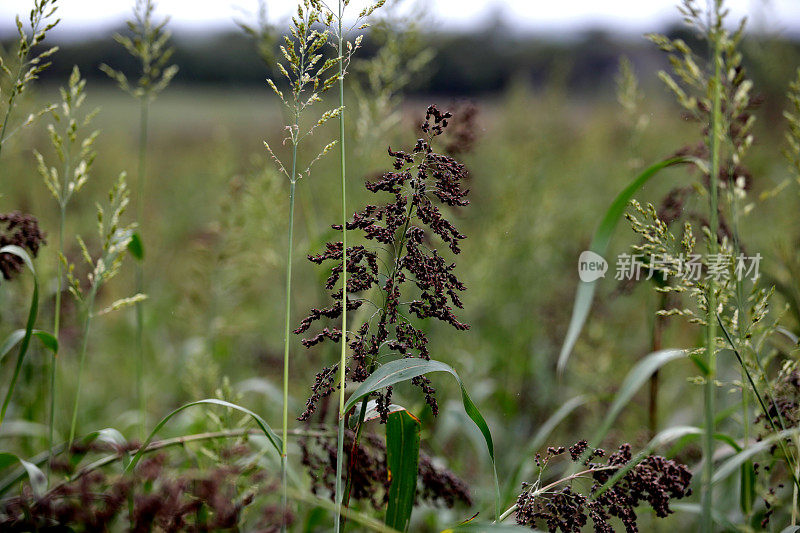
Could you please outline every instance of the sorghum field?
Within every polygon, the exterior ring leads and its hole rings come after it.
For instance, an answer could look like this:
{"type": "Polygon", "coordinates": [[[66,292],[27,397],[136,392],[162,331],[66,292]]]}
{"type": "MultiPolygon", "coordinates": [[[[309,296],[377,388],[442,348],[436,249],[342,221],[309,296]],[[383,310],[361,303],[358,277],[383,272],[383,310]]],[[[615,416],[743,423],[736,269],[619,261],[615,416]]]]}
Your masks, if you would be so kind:
{"type": "MultiPolygon", "coordinates": [[[[494,64],[468,52],[444,57],[443,42],[396,9],[403,0],[362,4],[300,0],[294,17],[278,26],[257,15],[237,21],[258,71],[256,85],[190,83],[181,73],[194,67],[174,45],[166,12],[148,0],[137,0],[106,61],[73,67],[74,47],[52,48],[61,0],[31,0],[31,11],[20,14],[17,33],[2,41],[0,69],[0,531],[771,531],[800,532],[800,370],[797,363],[800,326],[800,52],[794,41],[751,28],[728,13],[724,0],[685,0],[675,9],[684,26],[667,36],[654,33],[616,51],[605,84],[577,83],[592,70],[554,54],[541,84],[517,75],[498,90],[423,90],[417,82],[444,72],[469,78],[494,64]]],[[[511,55],[490,32],[474,36],[483,51],[511,55]]],[[[231,67],[202,56],[194,60],[210,71],[231,67]]]]}

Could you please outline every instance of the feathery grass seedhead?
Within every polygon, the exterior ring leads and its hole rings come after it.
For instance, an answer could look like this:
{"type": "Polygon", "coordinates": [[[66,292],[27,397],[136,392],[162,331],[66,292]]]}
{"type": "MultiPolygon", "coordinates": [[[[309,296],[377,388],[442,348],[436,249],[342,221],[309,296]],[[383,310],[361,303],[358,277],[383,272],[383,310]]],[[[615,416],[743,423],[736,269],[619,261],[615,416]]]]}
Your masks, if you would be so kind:
{"type": "Polygon", "coordinates": [[[48,166],[43,155],[34,149],[38,170],[46,185],[61,209],[65,209],[73,194],[79,191],[87,182],[96,155],[93,146],[100,131],[95,130],[85,136],[81,136],[82,130],[89,127],[99,108],[82,115],[82,106],[86,97],[85,90],[86,80],[82,79],[77,65],[73,70],[66,88],[60,88],[62,103],[58,106],[53,106],[50,113],[55,121],[47,126],[52,147],[65,171],[60,172],[56,166],[48,166]]]}
{"type": "Polygon", "coordinates": [[[113,38],[141,63],[141,74],[133,85],[124,73],[116,70],[105,64],[100,65],[101,70],[117,83],[121,89],[137,98],[152,100],[168,86],[179,70],[176,65],[167,65],[174,51],[169,45],[171,34],[165,27],[169,21],[169,16],[159,22],[152,20],[156,4],[151,0],[137,0],[133,11],[134,19],[126,22],[131,36],[116,34],[113,38]]]}
{"type": "MultiPolygon", "coordinates": [[[[93,293],[97,292],[102,285],[118,273],[125,254],[131,241],[136,223],[123,224],[121,219],[129,203],[129,193],[126,181],[126,173],[122,172],[109,193],[106,207],[97,203],[97,227],[98,237],[102,245],[99,257],[95,260],[81,237],[77,237],[83,258],[91,270],[88,276],[88,281],[93,293]]],[[[75,265],[68,264],[62,255],[62,260],[65,264],[71,293],[80,301],[84,303],[84,292],[79,281],[74,275],[75,265]]],[[[143,299],[139,294],[130,299],[132,304],[143,299]]]]}
{"type": "Polygon", "coordinates": [[[49,107],[32,114],[18,127],[10,131],[10,119],[18,96],[22,95],[30,84],[38,78],[39,74],[50,66],[49,58],[58,51],[58,47],[52,47],[34,55],[33,49],[41,44],[45,40],[47,33],[59,23],[59,19],[54,19],[58,0],[34,0],[28,19],[29,29],[26,28],[19,16],[16,17],[16,27],[18,35],[18,43],[14,63],[10,64],[0,55],[0,114],[3,118],[0,124],[0,151],[5,142],[21,127],[31,124],[37,117],[47,112],[49,107]]]}
{"type": "Polygon", "coordinates": [[[355,123],[358,152],[366,156],[376,152],[376,144],[400,123],[401,115],[399,109],[402,93],[426,77],[426,70],[433,58],[434,52],[422,42],[420,24],[424,16],[425,5],[417,2],[405,14],[399,11],[400,1],[387,2],[380,10],[380,15],[373,14],[370,24],[369,41],[378,48],[374,56],[353,61],[352,69],[356,76],[351,83],[357,104],[355,123]]]}
{"type": "Polygon", "coordinates": [[[236,23],[246,35],[253,39],[258,54],[265,65],[272,66],[275,62],[275,55],[274,51],[278,38],[278,32],[276,28],[269,23],[267,12],[267,4],[265,0],[258,0],[258,8],[256,14],[256,24],[254,25],[248,23],[241,20],[235,20],[236,23]]]}
{"type": "MultiPolygon", "coordinates": [[[[381,360],[393,352],[403,357],[429,358],[426,335],[414,326],[410,314],[420,319],[435,318],[463,331],[469,327],[457,319],[452,309],[463,307],[459,294],[467,288],[454,274],[455,264],[448,262],[436,249],[431,236],[437,236],[455,255],[460,252],[459,242],[466,237],[445,217],[442,209],[467,206],[466,191],[461,187],[468,174],[467,168],[450,157],[434,152],[430,143],[443,132],[452,116],[430,105],[421,128],[424,135],[409,152],[388,150],[395,170],[365,184],[368,192],[389,194],[394,200],[384,206],[368,205],[349,220],[346,229],[360,231],[365,242],[375,242],[376,249],[363,245],[349,246],[347,252],[347,293],[361,296],[347,299],[348,310],[357,310],[367,303],[376,309],[346,340],[352,352],[353,367],[349,369],[350,378],[357,382],[365,381],[381,360]],[[381,258],[382,246],[389,246],[391,257],[381,258]],[[370,300],[373,291],[379,296],[370,300]]],[[[316,322],[324,319],[335,320],[342,314],[342,287],[338,287],[342,271],[343,246],[341,242],[328,242],[324,252],[308,259],[317,264],[335,261],[325,285],[333,302],[326,308],[314,309],[294,332],[302,335],[316,322]]],[[[300,420],[308,420],[313,413],[319,399],[333,393],[335,368],[325,368],[317,377],[307,407],[300,420]]],[[[309,348],[327,339],[338,343],[342,336],[341,330],[332,325],[302,342],[309,348]]],[[[424,375],[412,381],[421,388],[434,414],[438,411],[433,388],[424,375]]],[[[390,390],[379,398],[385,418],[390,390]]],[[[342,225],[332,225],[333,229],[341,231],[342,225]]]]}
{"type": "MultiPolygon", "coordinates": [[[[297,14],[293,17],[289,35],[284,36],[284,41],[280,48],[284,61],[278,63],[277,67],[288,85],[290,96],[286,96],[273,79],[267,79],[269,85],[287,109],[293,121],[284,128],[288,134],[283,143],[288,142],[296,148],[304,138],[314,133],[316,129],[330,120],[339,116],[341,112],[341,107],[326,110],[309,126],[304,125],[301,120],[303,114],[314,104],[322,100],[322,94],[331,89],[339,78],[332,70],[338,63],[337,58],[324,58],[323,47],[328,42],[329,34],[327,29],[320,32],[315,26],[320,23],[325,24],[327,20],[317,2],[306,0],[298,4],[297,14]]],[[[295,155],[291,164],[284,164],[267,142],[263,143],[279,170],[292,182],[309,175],[313,165],[333,148],[337,141],[332,141],[310,160],[305,169],[299,168],[295,155]]]]}
{"type": "Polygon", "coordinates": [[[797,71],[796,77],[790,84],[787,95],[791,105],[791,109],[783,112],[789,128],[785,135],[787,145],[784,149],[784,154],[790,166],[794,178],[800,186],[800,67],[797,71]]]}
{"type": "MultiPolygon", "coordinates": [[[[753,139],[751,131],[755,118],[752,113],[761,100],[752,94],[752,82],[747,78],[742,62],[743,57],[739,49],[747,20],[743,18],[736,30],[731,33],[724,25],[728,12],[723,6],[721,1],[715,0],[713,9],[710,13],[700,9],[695,0],[685,0],[681,7],[686,23],[698,31],[699,36],[708,41],[709,46],[719,46],[720,52],[722,123],[717,133],[726,153],[720,160],[727,162],[720,169],[720,188],[739,177],[736,170],[741,170],[740,164],[745,154],[752,144],[753,139]]],[[[704,126],[704,135],[709,137],[715,87],[713,80],[714,67],[700,57],[681,39],[670,39],[660,34],[651,34],[647,37],[668,55],[673,73],[659,72],[659,76],[684,109],[686,119],[695,121],[704,126]]],[[[708,150],[704,149],[685,149],[681,152],[695,152],[697,166],[705,175],[709,173],[708,150]]]]}

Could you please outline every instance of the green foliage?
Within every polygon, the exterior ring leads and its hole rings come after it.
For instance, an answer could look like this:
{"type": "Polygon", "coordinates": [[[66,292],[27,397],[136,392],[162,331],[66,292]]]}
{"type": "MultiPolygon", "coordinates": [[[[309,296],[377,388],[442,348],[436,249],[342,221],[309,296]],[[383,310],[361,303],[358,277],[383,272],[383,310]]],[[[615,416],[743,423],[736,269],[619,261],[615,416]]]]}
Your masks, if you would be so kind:
{"type": "Polygon", "coordinates": [[[388,501],[385,522],[388,526],[400,531],[407,531],[409,526],[415,500],[417,482],[420,440],[420,421],[406,410],[399,410],[389,414],[386,425],[387,463],[391,483],[388,496],[388,501]]]}
{"type": "MultiPolygon", "coordinates": [[[[617,223],[624,213],[625,207],[635,194],[652,178],[660,171],[671,166],[684,163],[686,159],[680,158],[673,158],[655,164],[646,169],[618,195],[609,207],[594,235],[589,249],[600,255],[605,254],[617,223]]],[[[563,346],[562,346],[558,361],[559,371],[563,372],[565,368],[572,350],[589,313],[598,281],[589,282],[580,282],[573,306],[572,316],[563,346]]]]}
{"type": "MultiPolygon", "coordinates": [[[[240,530],[277,526],[283,517],[262,515],[278,504],[278,454],[283,457],[295,529],[325,529],[340,511],[348,529],[434,531],[457,524],[452,530],[522,530],[508,523],[487,524],[486,508],[512,504],[524,479],[535,480],[535,488],[591,488],[581,477],[533,467],[547,448],[586,438],[607,448],[629,439],[640,452],[593,493],[596,498],[659,447],[699,471],[699,441],[714,476],[707,480],[705,505],[676,504],[664,527],[689,531],[699,516],[706,528],[757,530],[770,505],[776,531],[797,521],[796,488],[798,442],[795,388],[798,327],[797,309],[796,196],[786,194],[800,177],[800,77],[789,86],[788,133],[754,122],[754,88],[745,75],[742,31],[728,32],[722,2],[713,2],[710,19],[690,0],[682,6],[693,28],[710,40],[710,62],[692,38],[651,37],[671,57],[672,72],[661,76],[689,122],[668,117],[670,106],[656,97],[644,99],[649,83],[638,80],[632,62],[620,62],[617,97],[622,111],[607,94],[577,97],[556,83],[542,91],[520,85],[495,100],[480,101],[483,138],[466,158],[474,206],[456,216],[470,238],[464,244],[465,318],[474,327],[462,340],[433,325],[424,327],[434,361],[405,359],[381,363],[367,381],[350,385],[344,413],[387,384],[406,403],[408,380],[430,372],[450,372],[458,381],[438,383],[441,412],[435,419],[421,403],[388,415],[389,508],[348,505],[333,495],[312,493],[295,441],[324,436],[332,461],[345,455],[331,451],[337,408],[306,427],[284,420],[285,439],[267,425],[280,417],[281,328],[296,318],[280,304],[283,236],[289,212],[281,179],[287,176],[292,186],[314,166],[315,183],[297,195],[300,226],[292,251],[310,252],[335,234],[318,223],[338,215],[337,161],[329,160],[328,120],[341,119],[345,108],[329,91],[347,74],[354,83],[346,105],[353,120],[348,181],[370,175],[383,149],[408,127],[401,108],[404,96],[422,76],[453,68],[429,52],[429,39],[413,24],[425,11],[403,15],[378,1],[359,15],[375,17],[370,26],[341,27],[342,14],[313,1],[302,2],[280,51],[282,79],[271,83],[288,116],[286,129],[265,134],[277,171],[256,152],[266,124],[279,123],[277,106],[254,106],[250,93],[199,94],[185,88],[167,95],[152,124],[168,151],[153,152],[152,173],[166,177],[142,208],[148,227],[149,316],[142,329],[156,350],[147,375],[152,408],[169,414],[136,446],[114,429],[79,434],[77,425],[103,427],[109,419],[125,431],[135,418],[122,391],[133,378],[130,329],[120,314],[106,318],[90,338],[91,319],[143,301],[144,293],[127,293],[126,252],[141,265],[146,250],[134,224],[124,222],[129,197],[123,174],[98,212],[97,232],[38,260],[34,298],[41,282],[43,318],[56,295],[54,336],[31,319],[28,290],[3,290],[0,321],[8,326],[0,351],[11,385],[6,394],[0,463],[2,505],[50,494],[98,470],[109,473],[109,487],[147,476],[146,460],[172,449],[163,477],[217,467],[241,468],[244,474],[233,482],[240,530]],[[649,291],[605,283],[574,291],[574,256],[585,247],[609,255],[623,247],[610,237],[627,207],[632,239],[626,251],[663,258],[654,275],[665,346],[687,347],[653,353],[647,322],[654,305],[649,291]],[[739,283],[681,277],[680,256],[712,248],[721,255],[762,252],[771,275],[739,283]],[[414,506],[418,461],[429,456],[466,480],[475,508],[414,506]],[[43,359],[59,352],[58,384],[74,393],[73,416],[68,442],[44,444],[45,408],[35,400],[44,386],[37,378],[43,359]],[[658,372],[664,428],[654,436],[643,432],[642,386],[658,372]],[[665,217],[661,198],[680,171],[685,200],[676,219],[665,217]],[[496,477],[508,479],[501,499],[488,481],[488,464],[475,453],[487,447],[496,477]],[[64,329],[59,331],[61,278],[66,277],[78,304],[63,306],[64,329]],[[782,141],[788,169],[775,164],[775,149],[782,141]],[[699,413],[700,393],[713,396],[706,413],[699,413]],[[558,376],[559,350],[570,371],[558,376]],[[247,450],[231,461],[231,449],[247,450]],[[645,170],[645,161],[663,161],[645,170]]],[[[86,112],[86,82],[75,68],[57,106],[46,107],[53,124],[18,138],[23,150],[3,159],[3,173],[27,177],[32,169],[29,148],[49,193],[35,195],[24,178],[3,188],[3,200],[39,214],[43,228],[88,235],[83,211],[113,167],[136,160],[124,127],[137,119],[121,99],[100,90],[91,94],[109,113],[86,112]],[[45,207],[51,195],[62,212],[45,207]]],[[[138,1],[129,35],[118,40],[144,67],[136,81],[104,66],[115,82],[146,105],[175,76],[165,23],[153,22],[153,2],[138,1]]],[[[338,354],[319,346],[293,359],[283,401],[291,415],[300,407],[309,375],[338,354]]],[[[269,65],[278,31],[269,24],[262,2],[257,22],[241,24],[269,65]]],[[[299,266],[287,301],[319,303],[319,275],[299,266]]],[[[339,447],[348,428],[357,431],[351,455],[375,440],[377,423],[359,424],[359,410],[341,424],[339,447]]],[[[486,56],[458,48],[463,59],[488,76],[497,66],[481,60],[496,51],[489,35],[483,37],[486,56]]],[[[4,61],[1,113],[6,111],[17,60],[4,61]]],[[[654,515],[637,509],[643,531],[653,529],[654,515]]],[[[35,2],[45,19],[54,3],[35,2]]],[[[197,524],[214,519],[203,507],[197,524]]]]}
{"type": "MultiPolygon", "coordinates": [[[[25,328],[21,338],[17,358],[12,377],[0,409],[0,425],[2,425],[21,371],[24,360],[29,348],[30,341],[34,333],[34,326],[38,315],[39,303],[39,284],[37,274],[30,257],[24,249],[18,246],[12,245],[8,245],[0,248],[0,254],[11,254],[20,258],[33,276],[34,282],[28,314],[25,328]]],[[[9,350],[15,345],[14,339],[20,335],[12,333],[11,337],[4,342],[3,348],[9,350]]]]}

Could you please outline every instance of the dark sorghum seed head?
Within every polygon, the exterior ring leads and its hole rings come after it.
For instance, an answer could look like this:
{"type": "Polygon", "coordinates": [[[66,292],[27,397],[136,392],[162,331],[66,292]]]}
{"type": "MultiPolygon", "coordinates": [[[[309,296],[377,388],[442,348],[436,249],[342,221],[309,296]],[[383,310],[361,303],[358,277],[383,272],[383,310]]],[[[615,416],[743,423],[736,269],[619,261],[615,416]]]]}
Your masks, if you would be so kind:
{"type": "MultiPolygon", "coordinates": [[[[358,233],[364,243],[347,247],[347,310],[356,310],[369,302],[376,310],[372,317],[343,335],[341,329],[334,324],[327,325],[301,340],[308,349],[327,341],[346,342],[351,350],[352,361],[347,369],[348,380],[363,382],[377,367],[379,355],[383,358],[387,351],[400,357],[429,359],[427,338],[414,319],[435,318],[462,331],[470,327],[458,319],[454,311],[463,307],[460,294],[467,288],[455,275],[455,264],[445,256],[460,254],[460,243],[465,237],[447,217],[447,211],[468,205],[467,191],[461,187],[469,175],[466,167],[449,156],[436,153],[432,146],[433,139],[444,132],[453,116],[430,105],[421,128],[423,135],[409,151],[388,149],[393,168],[365,183],[367,191],[385,196],[385,203],[368,204],[345,223],[347,229],[358,233]],[[443,256],[434,242],[438,241],[448,249],[443,256]],[[368,302],[365,298],[377,295],[376,301],[368,302]]],[[[342,313],[342,279],[344,251],[342,242],[328,242],[322,252],[307,258],[316,265],[331,264],[329,275],[324,284],[330,298],[328,307],[314,308],[295,330],[295,334],[305,334],[317,323],[338,320],[342,313]]],[[[335,391],[335,367],[318,373],[301,420],[308,420],[313,414],[318,402],[335,391]]],[[[419,387],[434,414],[438,412],[434,389],[428,377],[420,376],[411,381],[419,387]]],[[[376,392],[371,396],[378,399],[384,422],[389,401],[386,393],[376,392]]],[[[342,231],[342,225],[333,224],[332,229],[342,231]]]]}
{"type": "Polygon", "coordinates": [[[456,156],[473,151],[475,145],[478,137],[478,129],[477,119],[479,112],[478,105],[471,101],[457,103],[453,109],[453,116],[450,120],[450,124],[445,136],[446,140],[445,151],[449,156],[456,156]]]}
{"type": "MultiPolygon", "coordinates": [[[[605,463],[586,463],[588,472],[584,475],[593,481],[591,488],[585,494],[575,491],[570,477],[554,484],[552,490],[538,492],[536,486],[525,485],[517,501],[516,519],[519,524],[534,527],[544,525],[550,532],[577,533],[591,520],[595,531],[604,533],[614,531],[608,520],[613,516],[620,519],[628,533],[638,532],[635,508],[642,503],[648,503],[659,517],[665,517],[672,512],[669,506],[669,501],[690,495],[691,474],[686,466],[658,455],[649,455],[631,468],[605,492],[598,494],[598,489],[604,485],[618,469],[628,465],[632,458],[630,444],[624,444],[614,453],[607,456],[605,463]]],[[[588,449],[586,441],[580,441],[569,448],[571,461],[579,461],[588,449]]],[[[548,457],[564,454],[564,448],[549,448],[548,457]]],[[[604,450],[593,450],[589,458],[606,456],[604,450]]]]}
{"type": "MultiPolygon", "coordinates": [[[[362,435],[362,439],[354,446],[354,432],[348,430],[345,434],[344,447],[346,456],[343,464],[351,465],[351,499],[369,502],[375,509],[379,510],[385,507],[390,481],[386,463],[386,449],[383,439],[373,434],[362,435]]],[[[459,502],[468,506],[473,504],[467,484],[446,468],[439,465],[430,457],[420,450],[418,473],[418,488],[415,501],[452,508],[459,502]]],[[[301,439],[302,461],[312,480],[311,490],[316,496],[334,498],[336,466],[336,436],[332,436],[318,436],[301,439]]]]}
{"type": "MultiPolygon", "coordinates": [[[[17,245],[36,257],[41,246],[46,244],[45,235],[39,228],[37,219],[31,215],[14,212],[7,214],[0,214],[0,248],[9,245],[17,245]]],[[[23,269],[23,261],[16,255],[5,253],[0,255],[0,272],[5,280],[10,280],[23,269]]]]}

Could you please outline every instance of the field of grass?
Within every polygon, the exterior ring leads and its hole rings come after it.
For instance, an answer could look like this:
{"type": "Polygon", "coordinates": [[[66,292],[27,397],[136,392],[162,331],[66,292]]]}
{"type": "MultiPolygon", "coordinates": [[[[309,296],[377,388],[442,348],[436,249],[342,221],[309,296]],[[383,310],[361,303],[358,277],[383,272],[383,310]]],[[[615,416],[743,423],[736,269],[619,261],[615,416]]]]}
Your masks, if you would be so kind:
{"type": "MultiPolygon", "coordinates": [[[[456,157],[468,167],[469,206],[447,212],[464,235],[456,271],[467,288],[458,318],[472,327],[460,332],[443,323],[420,322],[432,358],[455,367],[492,432],[503,511],[514,503],[524,481],[536,482],[535,454],[593,437],[632,370],[654,347],[654,329],[660,331],[660,348],[691,349],[705,344],[706,327],[676,317],[655,319],[661,298],[650,281],[624,285],[614,279],[616,257],[642,241],[622,218],[605,255],[610,269],[598,286],[588,319],[563,373],[556,369],[579,285],[577,263],[612,201],[644,168],[704,139],[704,125],[685,120],[681,109],[655,80],[642,80],[647,90],[635,109],[627,112],[611,94],[574,94],[557,85],[536,91],[520,83],[504,93],[471,101],[477,109],[474,146],[456,157]],[[563,405],[571,408],[562,420],[550,419],[563,405]]],[[[173,84],[151,104],[145,197],[138,229],[144,243],[144,383],[147,432],[172,409],[202,398],[216,398],[248,407],[280,434],[289,186],[263,147],[266,140],[281,159],[290,156],[290,143],[282,142],[287,118],[271,90],[203,89],[173,84]]],[[[748,185],[737,235],[748,254],[761,253],[762,285],[779,284],[766,321],[780,319],[784,340],[769,339],[755,387],[777,393],[776,376],[793,369],[798,355],[791,341],[800,330],[790,295],[797,290],[797,188],[790,171],[781,153],[787,121],[755,110],[754,143],[747,155],[748,185]]],[[[441,409],[436,417],[413,386],[399,382],[391,398],[421,420],[421,451],[465,482],[475,502],[447,508],[424,503],[414,509],[410,531],[441,531],[475,515],[484,524],[493,518],[492,468],[482,435],[465,414],[457,384],[440,373],[430,374],[441,409]]],[[[141,443],[137,398],[136,315],[132,306],[92,319],[76,434],[113,427],[131,442],[141,443]]],[[[101,108],[92,125],[101,131],[94,147],[98,154],[85,188],[71,201],[66,219],[64,253],[82,280],[87,273],[75,235],[83,236],[90,251],[100,248],[94,208],[124,169],[135,191],[140,111],[136,100],[109,85],[89,85],[85,108],[101,108]]],[[[34,215],[48,238],[35,260],[41,292],[37,328],[51,330],[55,305],[59,211],[37,170],[33,149],[56,161],[45,127],[47,115],[2,146],[0,212],[20,211],[34,215]]],[[[241,505],[240,530],[270,530],[269,509],[279,505],[280,460],[262,436],[252,435],[244,458],[226,447],[236,439],[202,440],[172,449],[161,476],[201,475],[216,464],[247,465],[245,472],[214,485],[223,498],[241,505]],[[253,506],[243,499],[251,486],[259,486],[253,506]],[[264,475],[248,486],[254,468],[264,475]]],[[[304,259],[340,237],[330,224],[341,223],[339,157],[336,150],[323,158],[297,185],[291,325],[297,327],[309,308],[329,305],[323,286],[329,272],[304,259]]],[[[624,442],[641,451],[658,430],[704,424],[702,366],[685,355],[660,370],[654,428],[647,379],[624,406],[599,444],[613,452],[624,442]]],[[[454,112],[454,128],[465,103],[440,96],[408,96],[397,109],[401,119],[386,132],[375,125],[358,130],[359,103],[347,95],[348,211],[378,200],[361,185],[393,169],[386,151],[412,148],[429,103],[454,112]]],[[[0,450],[28,459],[47,449],[50,352],[34,342],[27,354],[6,418],[0,427],[0,450]]],[[[769,528],[777,532],[796,521],[797,506],[779,449],[757,456],[760,466],[785,475],[779,488],[767,473],[754,482],[752,506],[740,509],[740,477],[735,474],[716,485],[713,506],[721,517],[712,530],[757,531],[766,511],[763,497],[777,508],[769,528]]],[[[716,444],[717,464],[769,433],[754,397],[744,408],[751,420],[742,420],[742,388],[748,388],[732,350],[719,341],[715,381],[717,432],[733,436],[716,444]]],[[[306,350],[294,334],[290,337],[289,426],[295,433],[336,430],[338,392],[320,405],[321,416],[309,423],[292,422],[302,411],[317,371],[338,361],[340,345],[328,342],[306,350]]],[[[70,294],[64,294],[59,337],[55,442],[67,442],[79,367],[83,319],[70,294]]],[[[653,450],[690,468],[694,495],[672,505],[675,513],[662,520],[646,505],[638,509],[640,531],[694,530],[700,512],[702,438],[676,440],[653,450]]],[[[698,213],[708,213],[708,193],[702,172],[685,165],[663,170],[636,193],[638,202],[659,204],[676,187],[695,187],[680,207],[680,215],[693,222],[699,248],[705,246],[698,213]]],[[[292,531],[330,531],[332,510],[313,498],[300,441],[293,436],[288,447],[292,531]]],[[[234,411],[211,407],[183,412],[158,432],[158,439],[257,427],[234,411]]],[[[0,334],[23,327],[33,283],[26,273],[0,288],[0,334]]],[[[136,292],[134,260],[128,258],[117,276],[98,292],[96,310],[136,292]]],[[[338,124],[332,119],[300,145],[300,156],[308,160],[337,135],[338,124]]],[[[19,116],[60,98],[53,87],[39,87],[20,105],[19,116]]],[[[355,497],[350,507],[383,522],[382,511],[355,497]]],[[[550,466],[542,482],[568,475],[570,465],[550,466]]],[[[363,429],[383,443],[385,429],[375,420],[363,429]]],[[[14,351],[3,362],[3,384],[11,381],[14,351]]],[[[138,208],[135,196],[124,220],[132,221],[138,208]]],[[[4,478],[18,466],[9,460],[2,464],[4,478]]],[[[121,474],[119,465],[107,467],[109,479],[121,474]]],[[[331,91],[321,107],[338,106],[331,91]]],[[[76,452],[73,467],[90,463],[76,452]]],[[[789,102],[769,102],[769,110],[789,106],[789,102]]],[[[591,487],[590,481],[576,480],[574,489],[591,487]]],[[[787,445],[796,454],[797,431],[787,445]]],[[[364,309],[354,312],[356,324],[364,319],[364,309]]],[[[223,512],[210,505],[211,517],[223,512]]]]}

